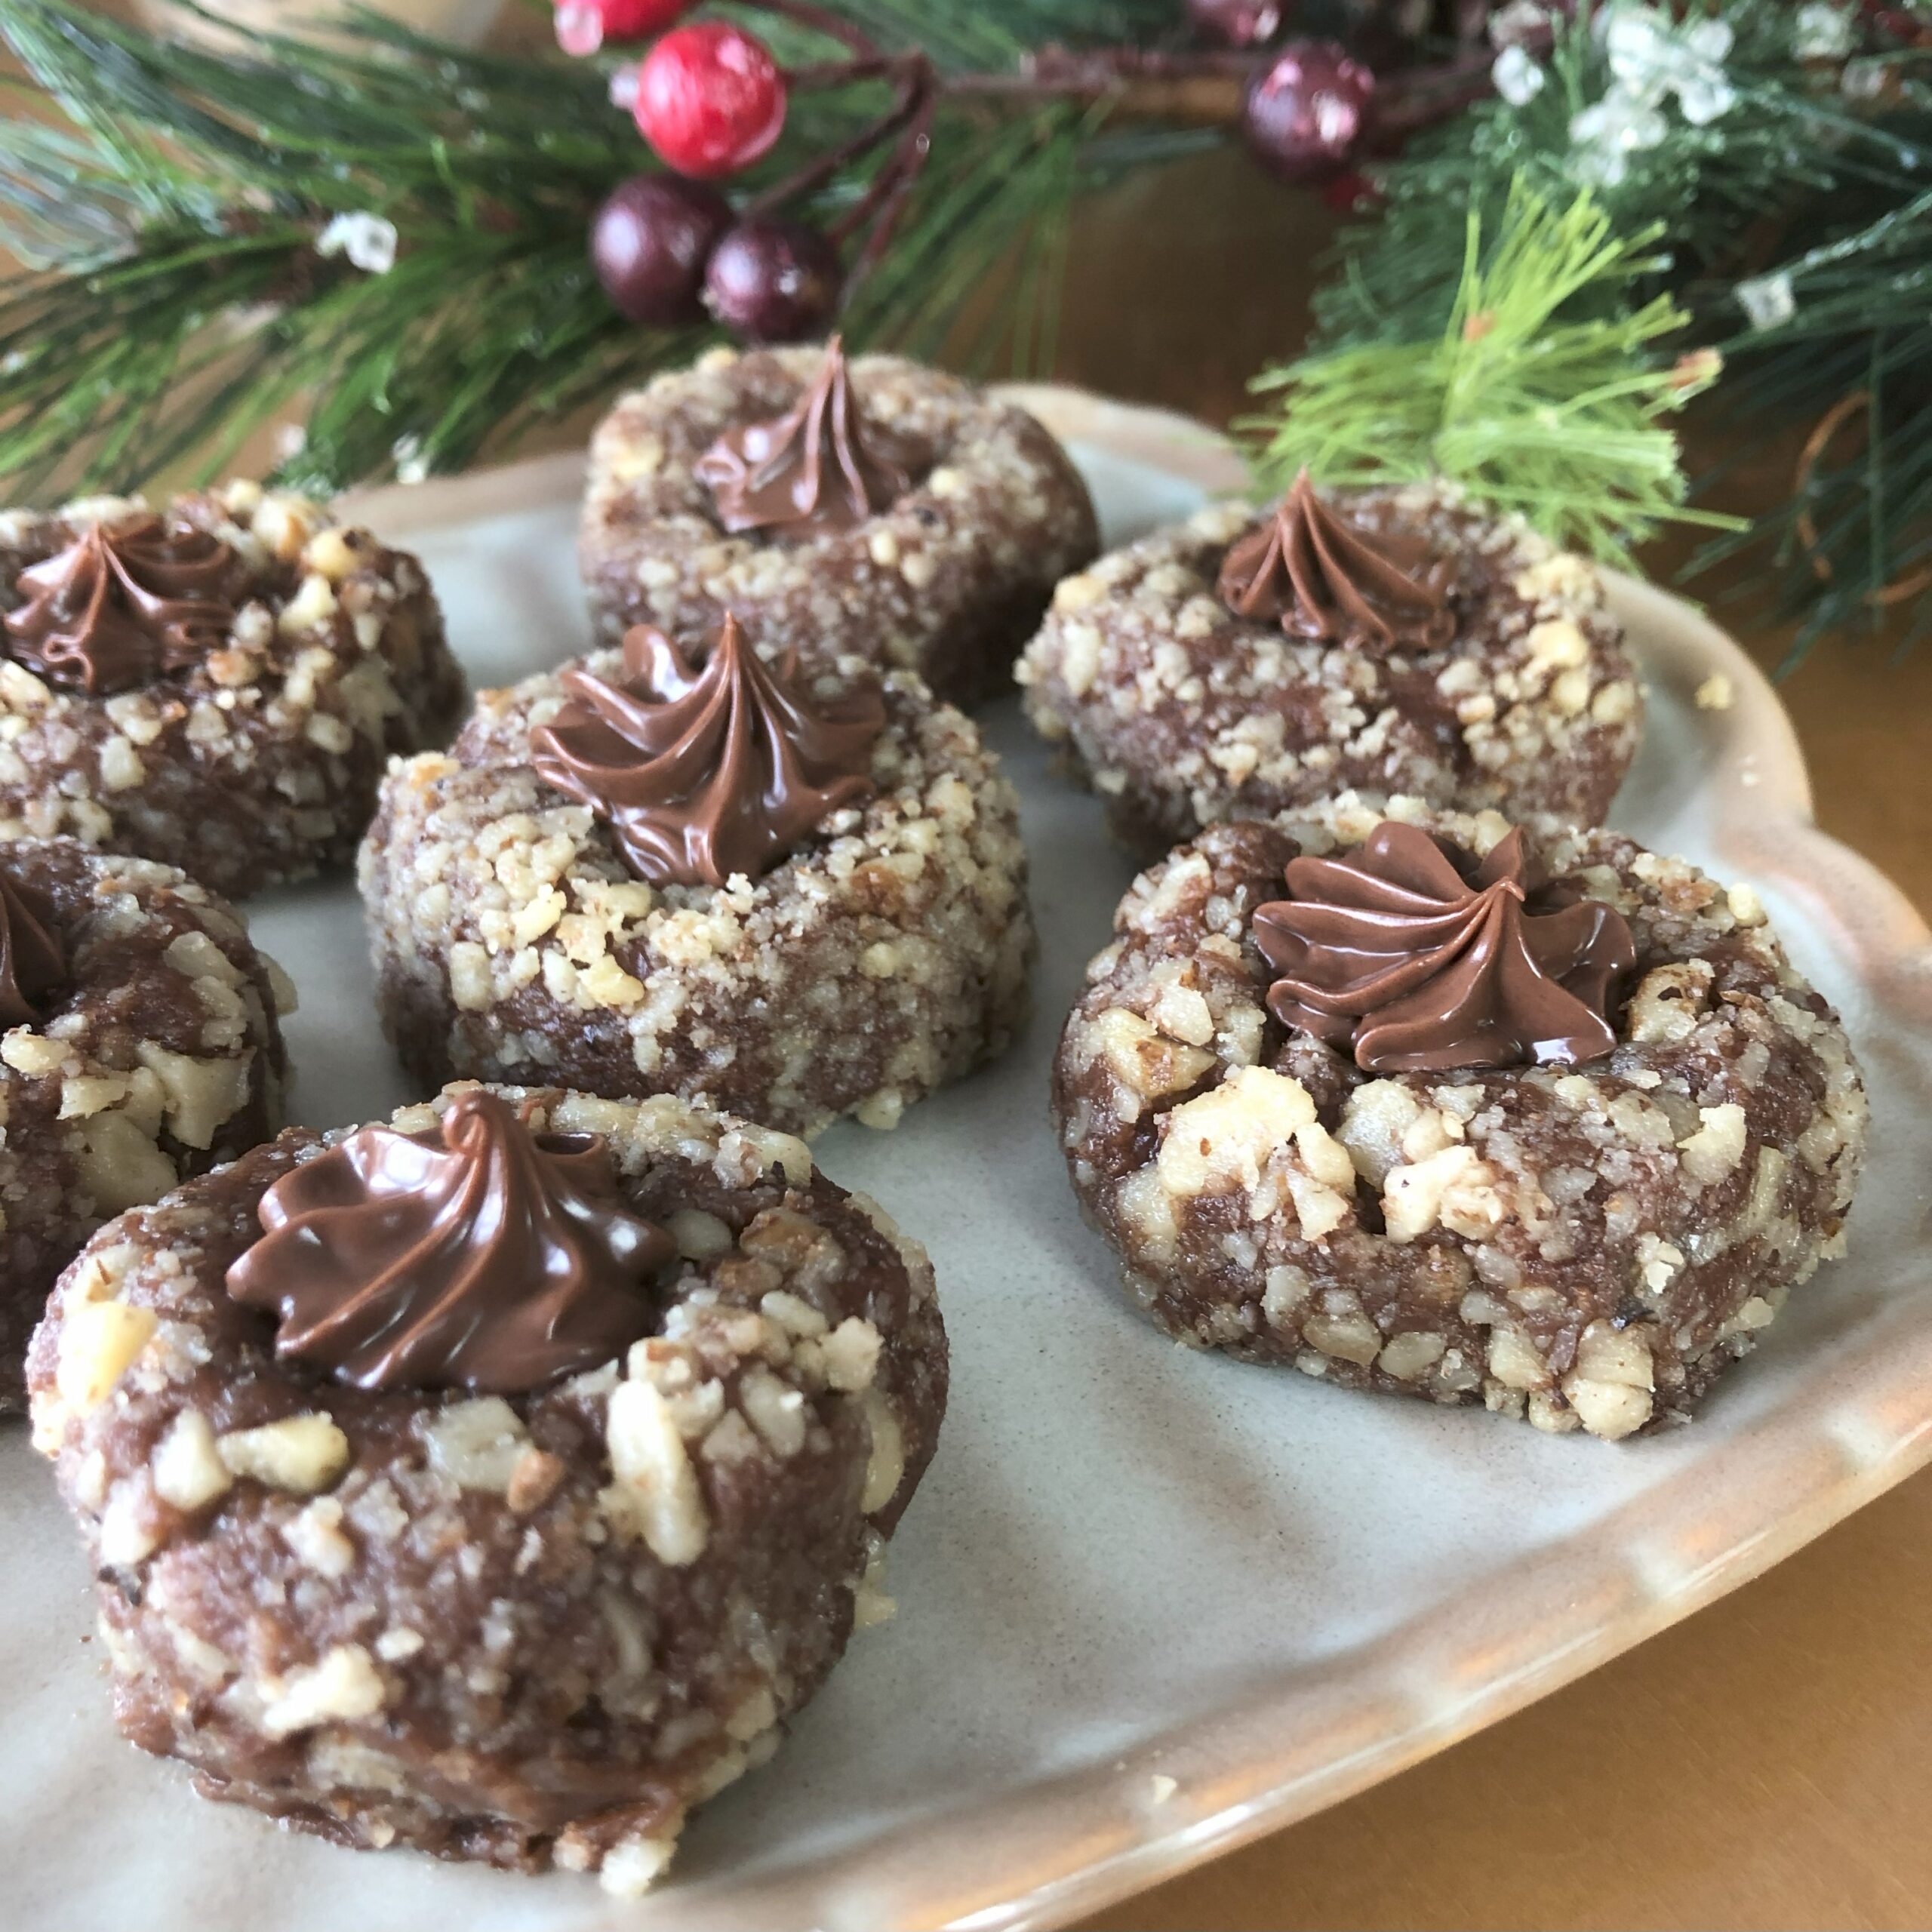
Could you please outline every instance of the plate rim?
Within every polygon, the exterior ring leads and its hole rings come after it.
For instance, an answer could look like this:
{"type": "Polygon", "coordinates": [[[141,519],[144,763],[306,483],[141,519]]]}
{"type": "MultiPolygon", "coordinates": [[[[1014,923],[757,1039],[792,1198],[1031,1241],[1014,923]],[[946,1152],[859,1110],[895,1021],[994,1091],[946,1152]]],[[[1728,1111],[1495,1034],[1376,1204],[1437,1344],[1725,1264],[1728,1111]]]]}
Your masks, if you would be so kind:
{"type": "MultiPolygon", "coordinates": [[[[949,1820],[944,1836],[971,1846],[936,1856],[933,1827],[917,1823],[720,1895],[702,1882],[685,1897],[689,1922],[894,1923],[995,1932],[1047,1932],[1347,1799],[1567,1684],[1759,1574],[1932,1460],[1932,1327],[1916,1335],[1897,1312],[1780,1413],[1768,1457],[1761,1441],[1728,1444],[1715,1491],[1706,1462],[1634,1500],[1611,1518],[1512,1569],[1506,1616],[1481,1587],[1431,1608],[1426,1636],[1411,1619],[1376,1641],[1113,1759],[1000,1795],[949,1820]]],[[[1740,645],[1701,612],[1654,584],[1613,574],[1611,601],[1660,643],[1645,654],[1644,675],[1688,701],[1714,673],[1727,680],[1729,703],[1703,712],[1713,745],[1711,843],[1727,869],[1772,882],[1854,962],[1879,1020],[1932,1041],[1932,933],[1902,891],[1873,865],[1817,826],[1808,776],[1791,721],[1770,684],[1740,645]]],[[[1055,384],[1004,386],[1057,434],[1226,494],[1242,490],[1247,472],[1229,438],[1187,416],[1055,384]]],[[[342,507],[397,539],[577,495],[586,460],[574,451],[430,481],[354,493],[342,507]]]]}

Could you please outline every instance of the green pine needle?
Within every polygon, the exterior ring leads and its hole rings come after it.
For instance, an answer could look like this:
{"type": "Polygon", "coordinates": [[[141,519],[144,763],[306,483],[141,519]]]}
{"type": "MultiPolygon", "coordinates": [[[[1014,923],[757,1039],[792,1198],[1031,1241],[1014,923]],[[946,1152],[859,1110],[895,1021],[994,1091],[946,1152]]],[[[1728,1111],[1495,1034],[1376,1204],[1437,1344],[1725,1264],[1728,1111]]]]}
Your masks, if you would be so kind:
{"type": "Polygon", "coordinates": [[[1552,540],[1616,563],[1666,519],[1735,528],[1735,521],[1688,508],[1677,437],[1661,420],[1714,381],[1721,365],[1713,353],[1660,363],[1654,346],[1687,319],[1670,298],[1660,296],[1626,313],[1613,299],[1654,269],[1655,227],[1619,238],[1605,211],[1588,191],[1556,208],[1519,183],[1486,248],[1479,214],[1468,215],[1460,277],[1447,325],[1438,334],[1337,347],[1264,374],[1252,386],[1279,398],[1269,413],[1238,426],[1259,439],[1251,456],[1258,481],[1271,490],[1284,489],[1304,466],[1317,481],[1352,488],[1446,476],[1497,510],[1518,512],[1552,540]]]}
{"type": "Polygon", "coordinates": [[[1932,48],[1912,48],[1872,19],[1879,9],[1838,7],[1856,60],[1841,64],[1818,53],[1819,10],[1780,0],[1711,0],[1664,10],[1678,24],[1718,19],[1733,35],[1722,67],[1734,97],[1722,110],[1694,122],[1667,98],[1650,134],[1623,151],[1613,180],[1574,138],[1575,118],[1615,91],[1602,0],[1555,11],[1553,46],[1536,60],[1542,83],[1484,103],[1417,139],[1374,171],[1380,198],[1374,215],[1345,229],[1316,303],[1316,352],[1433,339],[1453,305],[1464,269],[1463,221],[1472,212],[1493,232],[1523,186],[1558,206],[1590,184],[1616,235],[1651,236],[1655,272],[1582,289],[1559,321],[1633,315],[1649,297],[1668,291],[1690,312],[1690,340],[1722,353],[1725,376],[1712,414],[1726,422],[1727,462],[1700,486],[1706,496],[1737,469],[1790,460],[1788,445],[1841,420],[1787,504],[1707,544],[1702,560],[1752,556],[1749,583],[1802,621],[1793,660],[1828,632],[1854,632],[1887,616],[1908,638],[1932,630],[1932,332],[1925,319],[1932,277],[1932,216],[1924,177],[1932,146],[1932,48]],[[1746,283],[1789,293],[1786,315],[1740,297],[1746,283]]]}
{"type": "MultiPolygon", "coordinates": [[[[395,470],[457,471],[540,420],[561,415],[691,357],[715,331],[638,328],[617,315],[598,285],[586,254],[591,215],[616,182],[654,165],[595,62],[466,50],[352,8],[327,44],[223,27],[218,45],[157,36],[71,0],[0,0],[0,35],[69,125],[55,129],[19,82],[0,95],[0,242],[28,271],[0,286],[0,490],[13,500],[137,486],[174,464],[217,475],[253,430],[303,411],[306,439],[277,478],[324,491],[395,470]],[[334,215],[380,215],[398,232],[395,266],[369,274],[315,245],[334,215]]],[[[1077,104],[1038,100],[943,108],[931,158],[888,255],[860,287],[844,325],[849,341],[936,354],[961,315],[994,309],[961,359],[1035,374],[1050,348],[1055,269],[1070,202],[1124,171],[1157,166],[1214,137],[1197,129],[1116,135],[1077,104]]],[[[1011,66],[1034,46],[1092,40],[1110,12],[1104,0],[993,0],[934,22],[925,0],[833,0],[890,45],[929,44],[942,66],[1011,66]]],[[[780,148],[737,185],[748,198],[872,118],[888,97],[872,83],[798,97],[780,148]]],[[[865,190],[875,155],[792,212],[827,223],[865,190]]],[[[1147,24],[1168,0],[1128,0],[1147,24]]]]}

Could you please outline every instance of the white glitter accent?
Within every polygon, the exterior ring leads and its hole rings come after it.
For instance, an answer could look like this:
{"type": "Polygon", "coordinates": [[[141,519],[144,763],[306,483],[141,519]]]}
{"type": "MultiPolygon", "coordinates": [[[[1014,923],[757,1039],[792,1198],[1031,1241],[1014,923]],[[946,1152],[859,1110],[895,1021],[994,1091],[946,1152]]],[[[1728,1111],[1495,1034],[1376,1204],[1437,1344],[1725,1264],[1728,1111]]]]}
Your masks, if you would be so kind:
{"type": "Polygon", "coordinates": [[[394,224],[383,217],[366,212],[338,214],[331,219],[316,239],[316,253],[326,257],[343,254],[353,266],[371,274],[385,274],[394,266],[398,248],[398,233],[394,224]]]}

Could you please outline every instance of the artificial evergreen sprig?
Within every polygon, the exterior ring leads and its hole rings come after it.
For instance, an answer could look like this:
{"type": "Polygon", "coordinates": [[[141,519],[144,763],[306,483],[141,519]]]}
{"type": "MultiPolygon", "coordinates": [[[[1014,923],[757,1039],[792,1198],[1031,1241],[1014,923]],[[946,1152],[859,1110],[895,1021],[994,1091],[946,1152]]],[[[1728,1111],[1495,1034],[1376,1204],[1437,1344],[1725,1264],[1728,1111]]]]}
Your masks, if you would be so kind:
{"type": "MultiPolygon", "coordinates": [[[[1817,210],[1790,235],[1791,252],[1748,290],[1756,316],[1735,331],[1728,350],[1739,374],[1730,396],[1731,422],[1741,435],[1755,423],[1793,425],[1802,433],[1787,502],[1738,536],[1714,540],[1698,556],[1700,567],[1747,555],[1778,564],[1783,609],[1803,619],[1790,660],[1794,664],[1827,632],[1858,630],[1897,613],[1908,642],[1932,628],[1932,192],[1902,180],[1887,192],[1870,186],[1817,210]]],[[[1932,113],[1923,100],[1900,113],[1913,115],[1932,140],[1932,113]]]]}
{"type": "Polygon", "coordinates": [[[1492,234],[1472,210],[1464,223],[1462,264],[1446,319],[1417,337],[1351,343],[1309,355],[1258,379],[1257,390],[1278,398],[1271,412],[1241,426],[1258,438],[1254,461],[1260,481],[1281,489],[1305,466],[1318,481],[1357,487],[1445,476],[1494,509],[1524,514],[1550,539],[1617,562],[1663,519],[1727,521],[1683,506],[1686,487],[1675,434],[1662,420],[1714,380],[1720,365],[1715,353],[1660,361],[1655,346],[1684,327],[1687,317],[1666,295],[1627,308],[1623,300],[1632,284],[1656,272],[1657,227],[1619,237],[1601,203],[1587,190],[1553,208],[1520,183],[1506,200],[1492,234]]]}
{"type": "Polygon", "coordinates": [[[1797,654],[1826,633],[1902,611],[1913,631],[1932,626],[1932,331],[1924,318],[1932,253],[1921,157],[1932,151],[1932,54],[1912,19],[1894,10],[1770,0],[1708,0],[1693,9],[1645,5],[1636,0],[1581,0],[1570,14],[1552,8],[1547,44],[1513,54],[1498,95],[1418,140],[1374,174],[1379,206],[1343,235],[1317,307],[1316,357],[1360,344],[1414,342],[1433,335],[1458,299],[1466,214],[1490,232],[1522,187],[1555,207],[1587,188],[1619,237],[1648,236],[1649,269],[1580,288],[1557,319],[1630,322],[1664,293],[1687,315],[1687,342],[1722,354],[1726,374],[1714,406],[1729,421],[1731,457],[1699,493],[1721,500],[1729,470],[1761,459],[1774,438],[1805,445],[1786,506],[1708,545],[1703,562],[1750,551],[1780,566],[1784,605],[1804,617],[1797,654]],[[1649,35],[1663,51],[1651,73],[1631,72],[1629,50],[1649,35]]]}
{"type": "Polygon", "coordinates": [[[304,481],[330,483],[383,469],[398,442],[433,461],[461,461],[512,406],[561,406],[610,368],[616,345],[582,248],[583,213],[631,157],[593,69],[558,62],[534,77],[522,63],[428,45],[391,23],[359,16],[346,45],[301,48],[269,35],[226,52],[165,41],[54,0],[8,0],[0,25],[24,67],[67,115],[76,132],[51,136],[23,116],[0,124],[0,197],[8,243],[42,270],[0,297],[0,466],[19,494],[136,481],[218,435],[208,466],[300,393],[315,392],[306,451],[290,466],[304,481]],[[376,272],[318,251],[332,217],[361,213],[392,222],[401,244],[392,266],[376,272]],[[63,195],[64,168],[77,162],[79,177],[63,195]]]}
{"type": "MultiPolygon", "coordinates": [[[[640,328],[615,313],[585,253],[589,217],[614,183],[648,165],[635,131],[608,100],[608,74],[594,62],[499,56],[448,45],[368,11],[350,12],[328,44],[222,27],[218,45],[168,39],[62,0],[0,0],[0,34],[71,125],[55,130],[26,108],[0,122],[0,238],[31,270],[0,291],[0,478],[14,497],[133,485],[186,457],[215,474],[254,430],[306,398],[306,441],[281,465],[281,478],[325,491],[374,475],[457,470],[535,417],[558,414],[697,351],[711,331],[640,328]],[[395,233],[392,260],[326,250],[337,220],[371,217],[395,233]]],[[[977,346],[989,360],[1004,346],[1021,366],[1044,340],[1051,278],[1041,272],[1072,196],[1218,138],[1188,128],[1111,133],[1090,100],[1020,89],[1010,101],[948,100],[935,116],[932,158],[900,211],[891,251],[872,266],[844,322],[848,339],[932,349],[967,300],[1009,262],[1016,295],[977,346]]],[[[933,20],[918,0],[841,0],[863,28],[955,72],[986,60],[1017,65],[1033,42],[1084,44],[1103,26],[1098,0],[1008,0],[933,20]]],[[[881,88],[866,83],[798,98],[783,145],[744,184],[752,197],[807,156],[836,147],[880,109],[881,88]]],[[[806,205],[830,224],[872,185],[863,168],[817,185],[806,205]]],[[[809,58],[815,37],[801,31],[792,44],[809,58]]]]}
{"type": "MultiPolygon", "coordinates": [[[[0,33],[71,126],[55,131],[20,90],[0,128],[0,235],[32,272],[0,288],[0,488],[14,496],[131,485],[186,457],[212,470],[262,424],[306,408],[306,444],[281,465],[280,479],[324,490],[374,475],[457,469],[536,417],[558,413],[691,354],[710,334],[671,230],[712,236],[697,270],[709,308],[745,338],[809,333],[838,315],[853,346],[884,343],[1030,373],[1051,351],[1058,258],[1074,201],[1100,185],[1223,140],[1265,92],[1272,118],[1247,132],[1279,168],[1341,166],[1367,134],[1364,70],[1325,46],[1288,95],[1254,88],[1278,58],[1251,18],[1179,0],[720,0],[650,11],[678,23],[634,66],[616,49],[589,60],[476,54],[351,8],[324,45],[200,17],[206,32],[186,44],[94,13],[80,0],[0,0],[0,33]],[[759,94],[740,125],[703,82],[728,40],[760,72],[759,94]],[[1349,90],[1348,135],[1327,112],[1311,143],[1298,118],[1321,86],[1349,90]],[[728,206],[706,189],[655,181],[645,143],[689,177],[731,176],[728,206]],[[629,88],[638,131],[614,102],[629,88]]],[[[1457,108],[1468,56],[1445,92],[1436,70],[1392,68],[1374,88],[1380,131],[1402,132],[1457,108]]],[[[601,40],[598,0],[560,8],[560,37],[580,50],[601,40]]],[[[1349,0],[1330,10],[1371,26],[1393,7],[1349,0]]]]}
{"type": "MultiPolygon", "coordinates": [[[[1515,84],[1410,143],[1401,155],[1373,171],[1378,202],[1371,215],[1342,235],[1329,283],[1317,296],[1318,346],[1420,331],[1444,315],[1461,272],[1461,216],[1472,211],[1492,232],[1519,184],[1554,205],[1590,189],[1619,235],[1662,224],[1659,275],[1682,287],[1709,270],[1734,272],[1772,241],[1766,226],[1854,179],[1889,177],[1899,158],[1896,143],[1838,85],[1844,63],[1829,69],[1804,54],[1798,27],[1805,9],[1781,0],[1718,0],[1688,14],[1728,29],[1731,44],[1705,78],[1729,91],[1722,110],[1694,121],[1668,87],[1645,104],[1656,120],[1644,127],[1620,79],[1609,29],[1617,17],[1668,19],[1669,11],[1629,0],[1580,0],[1572,12],[1555,8],[1544,51],[1517,63],[1515,84]]],[[[1621,300],[1608,285],[1597,294],[1621,300]]]]}

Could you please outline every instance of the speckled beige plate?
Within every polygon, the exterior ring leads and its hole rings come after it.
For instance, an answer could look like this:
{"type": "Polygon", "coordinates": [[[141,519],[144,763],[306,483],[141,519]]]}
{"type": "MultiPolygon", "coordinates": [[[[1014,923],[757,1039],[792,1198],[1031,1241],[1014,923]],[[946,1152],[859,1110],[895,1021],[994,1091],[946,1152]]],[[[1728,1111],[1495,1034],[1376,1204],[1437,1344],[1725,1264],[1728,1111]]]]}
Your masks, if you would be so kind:
{"type": "MultiPolygon", "coordinates": [[[[890,1137],[841,1128],[820,1146],[828,1171],[877,1195],[932,1247],[955,1349],[955,1398],[937,1460],[893,1551],[898,1620],[863,1637],[777,1758],[701,1817],[665,1887],[642,1903],[611,1900],[582,1878],[519,1879],[400,1854],[351,1855],[192,1798],[182,1774],[116,1742],[92,1649],[85,1574],[46,1475],[15,1431],[0,1446],[0,1806],[11,1850],[0,1875],[0,1924],[153,1932],[506,1932],[1051,1924],[1337,1800],[1520,1706],[1743,1582],[1932,1457],[1932,1277],[1926,1217],[1932,1152],[1932,955],[1926,930],[1886,881],[1812,826],[1804,773],[1778,703],[1731,642],[1672,598],[1626,583],[1616,592],[1649,675],[1653,724],[1615,818],[1641,838],[1758,883],[1801,960],[1847,1014],[1873,1086],[1875,1152],[1846,1261],[1820,1275],[1690,1428],[1619,1447],[1338,1390],[1175,1349],[1128,1314],[1109,1289],[1107,1257],[1076,1220],[1044,1117],[1045,1068],[1057,1025],[1130,869],[1103,841],[1094,803],[1054,780],[1011,705],[989,721],[1022,787],[1045,942],[1032,1031],[999,1068],[914,1110],[890,1137]],[[1730,708],[1700,711],[1690,696],[1715,672],[1730,681],[1730,708]]],[[[369,500],[366,514],[427,558],[476,681],[501,681],[556,660],[583,637],[570,547],[578,466],[556,461],[369,500]]],[[[263,902],[257,933],[294,973],[305,1002],[291,1030],[303,1116],[325,1124],[382,1113],[405,1092],[377,1037],[353,891],[340,883],[263,902]]],[[[1178,514],[1238,476],[1217,441],[1178,420],[1051,390],[1028,398],[1077,448],[1115,536],[1178,514]]]]}

